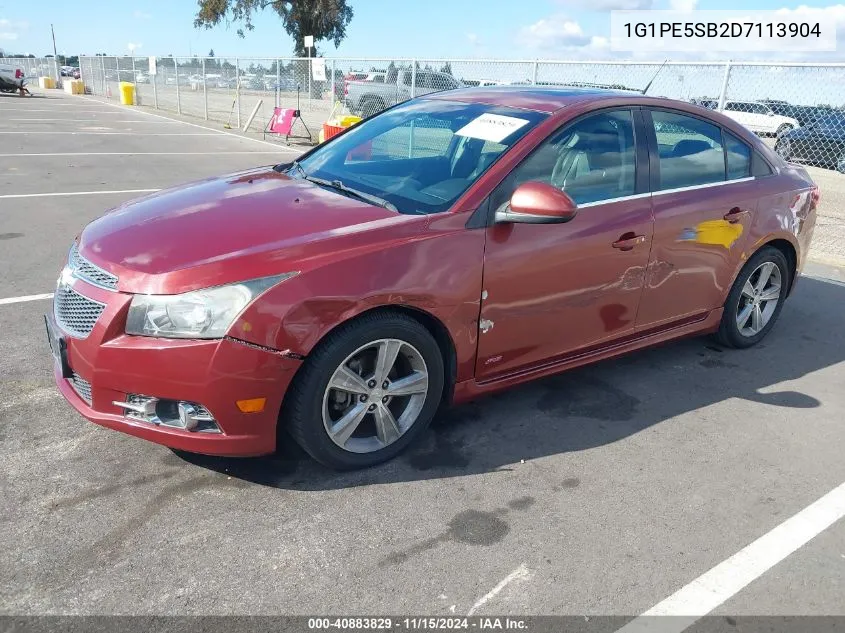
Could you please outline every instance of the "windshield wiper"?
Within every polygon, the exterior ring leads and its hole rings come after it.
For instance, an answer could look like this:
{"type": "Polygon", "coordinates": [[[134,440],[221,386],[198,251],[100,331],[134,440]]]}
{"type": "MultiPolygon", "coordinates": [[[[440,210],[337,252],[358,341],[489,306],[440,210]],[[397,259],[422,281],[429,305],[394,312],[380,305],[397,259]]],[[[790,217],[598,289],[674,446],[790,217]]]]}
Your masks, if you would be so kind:
{"type": "Polygon", "coordinates": [[[398,209],[390,202],[377,196],[363,192],[347,186],[340,179],[332,180],[328,180],[307,175],[299,164],[296,161],[293,165],[297,166],[305,179],[318,185],[333,189],[374,205],[399,213],[398,209]]]}
{"type": "Polygon", "coordinates": [[[333,180],[329,180],[311,176],[307,173],[298,160],[294,160],[291,164],[290,169],[296,170],[301,178],[318,185],[338,191],[374,205],[379,206],[398,213],[398,209],[393,204],[386,200],[377,196],[363,192],[347,186],[339,179],[333,180]]]}

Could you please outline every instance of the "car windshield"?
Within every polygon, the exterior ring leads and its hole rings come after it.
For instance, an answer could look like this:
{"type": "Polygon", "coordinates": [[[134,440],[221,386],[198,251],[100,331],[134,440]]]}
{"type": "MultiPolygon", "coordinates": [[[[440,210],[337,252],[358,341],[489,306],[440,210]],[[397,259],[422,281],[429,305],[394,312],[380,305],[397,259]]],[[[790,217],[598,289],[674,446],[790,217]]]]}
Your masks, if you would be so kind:
{"type": "Polygon", "coordinates": [[[407,214],[428,214],[446,211],[498,158],[548,115],[540,112],[480,104],[430,99],[408,102],[358,124],[342,136],[315,150],[289,170],[290,176],[310,178],[320,186],[330,186],[341,194],[365,194],[371,201],[407,214]]]}

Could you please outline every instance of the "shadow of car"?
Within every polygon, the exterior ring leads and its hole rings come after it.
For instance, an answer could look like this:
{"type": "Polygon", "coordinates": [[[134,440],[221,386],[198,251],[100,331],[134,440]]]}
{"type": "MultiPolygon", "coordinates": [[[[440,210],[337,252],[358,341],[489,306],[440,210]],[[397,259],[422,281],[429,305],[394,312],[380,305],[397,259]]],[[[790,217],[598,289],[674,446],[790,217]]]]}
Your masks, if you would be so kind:
{"type": "MultiPolygon", "coordinates": [[[[285,489],[332,490],[359,486],[469,476],[481,473],[511,470],[515,463],[592,449],[623,440],[658,424],[678,424],[677,418],[736,398],[764,404],[778,410],[817,408],[821,403],[816,398],[788,387],[775,387],[845,361],[845,332],[841,327],[838,308],[845,299],[845,285],[803,276],[795,288],[796,300],[790,303],[767,343],[744,351],[727,350],[705,337],[685,340],[557,375],[439,413],[432,426],[411,451],[388,463],[362,471],[334,472],[314,462],[291,440],[283,435],[276,455],[259,458],[223,458],[176,452],[185,462],[255,484],[285,489]]],[[[711,415],[713,424],[731,425],[731,419],[711,415]]]]}

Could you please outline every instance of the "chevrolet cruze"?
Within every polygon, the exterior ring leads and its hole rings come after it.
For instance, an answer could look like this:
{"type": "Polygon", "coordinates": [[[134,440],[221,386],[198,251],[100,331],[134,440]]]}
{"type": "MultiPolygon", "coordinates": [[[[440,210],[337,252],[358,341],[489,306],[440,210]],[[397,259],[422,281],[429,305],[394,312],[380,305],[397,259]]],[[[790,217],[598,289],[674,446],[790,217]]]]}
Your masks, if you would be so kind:
{"type": "Polygon", "coordinates": [[[736,122],[713,111],[672,100],[596,90],[489,87],[439,93],[408,101],[368,119],[291,162],[193,183],[123,204],[87,226],[72,244],[46,321],[59,390],[76,410],[95,423],[177,449],[215,455],[260,455],[291,437],[321,463],[340,469],[368,466],[395,456],[420,436],[441,406],[682,336],[712,333],[725,345],[743,349],[760,341],[772,329],[804,263],[815,221],[818,190],[803,168],[786,162],[736,122]]]}

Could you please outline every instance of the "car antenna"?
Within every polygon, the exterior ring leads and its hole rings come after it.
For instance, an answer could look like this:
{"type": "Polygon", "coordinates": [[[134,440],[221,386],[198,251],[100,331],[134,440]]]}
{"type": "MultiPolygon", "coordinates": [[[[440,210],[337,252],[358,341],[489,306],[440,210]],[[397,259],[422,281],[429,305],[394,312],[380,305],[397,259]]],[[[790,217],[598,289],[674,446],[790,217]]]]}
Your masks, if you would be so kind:
{"type": "Polygon", "coordinates": [[[644,88],[642,90],[640,94],[645,95],[653,82],[666,64],[670,60],[666,59],[657,70],[654,75],[644,88]]]}

